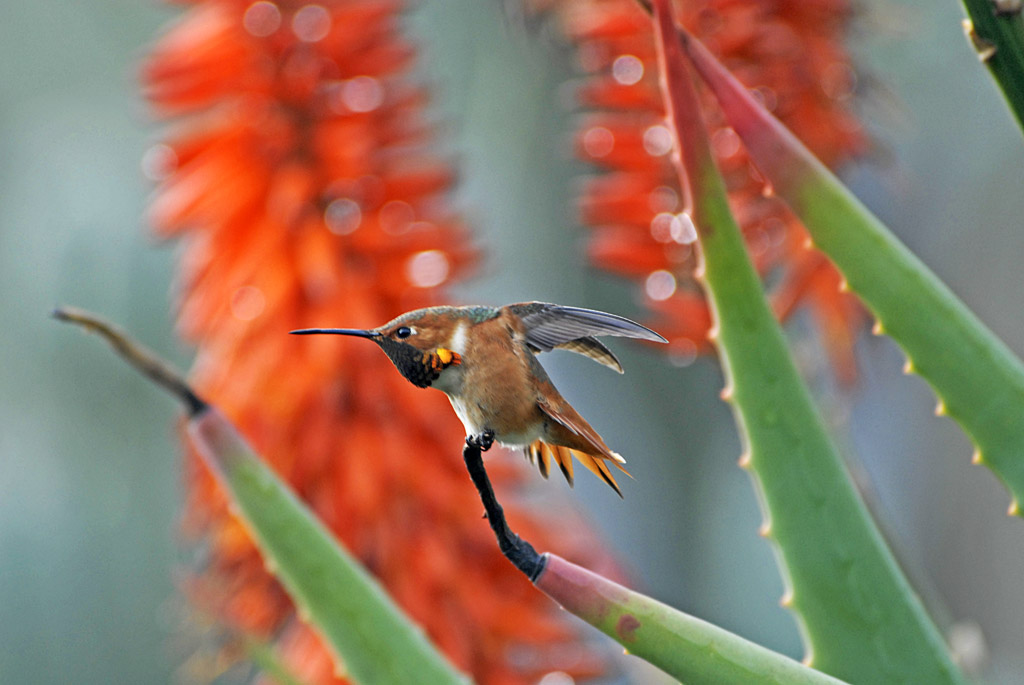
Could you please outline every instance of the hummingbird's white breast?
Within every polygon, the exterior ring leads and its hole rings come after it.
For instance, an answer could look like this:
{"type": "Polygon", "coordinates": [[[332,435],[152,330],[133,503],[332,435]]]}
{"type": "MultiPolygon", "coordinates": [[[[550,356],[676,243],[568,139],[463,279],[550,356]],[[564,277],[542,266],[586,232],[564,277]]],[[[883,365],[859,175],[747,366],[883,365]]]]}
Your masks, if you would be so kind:
{"type": "Polygon", "coordinates": [[[504,446],[518,448],[524,447],[532,443],[536,440],[545,438],[543,422],[538,421],[522,430],[515,432],[502,431],[496,426],[494,421],[490,421],[481,408],[476,404],[456,395],[448,395],[451,405],[462,423],[467,435],[475,436],[487,429],[495,430],[495,440],[504,446]]]}

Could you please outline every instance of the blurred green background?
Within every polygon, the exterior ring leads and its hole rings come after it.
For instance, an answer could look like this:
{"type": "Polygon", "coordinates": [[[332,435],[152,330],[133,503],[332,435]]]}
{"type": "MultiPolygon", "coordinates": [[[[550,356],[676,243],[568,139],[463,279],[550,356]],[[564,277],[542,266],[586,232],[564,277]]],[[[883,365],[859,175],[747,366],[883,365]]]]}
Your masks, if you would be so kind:
{"type": "MultiPolygon", "coordinates": [[[[46,318],[54,304],[74,304],[103,313],[185,367],[190,353],[172,333],[174,245],[157,245],[146,233],[144,214],[150,188],[138,162],[158,133],[138,95],[135,70],[142,53],[175,8],[125,0],[37,0],[4,5],[0,30],[0,353],[0,683],[161,683],[173,680],[185,650],[172,639],[178,619],[173,586],[181,481],[172,402],[117,362],[100,344],[46,318]]],[[[878,153],[846,174],[857,193],[1018,353],[1024,352],[1021,259],[1024,255],[1024,140],[962,36],[958,2],[864,0],[852,40],[865,74],[862,115],[879,142],[878,153]]],[[[551,355],[544,361],[561,390],[628,460],[636,480],[627,482],[622,502],[595,479],[579,478],[574,494],[642,587],[657,597],[776,649],[800,656],[799,636],[791,615],[777,606],[783,590],[770,545],[756,534],[762,520],[748,476],[735,465],[741,451],[727,406],[718,400],[721,373],[710,359],[677,369],[656,356],[617,344],[628,375],[621,377],[573,355],[551,355]]],[[[564,106],[562,84],[577,75],[569,52],[550,28],[525,24],[492,2],[423,3],[408,20],[423,49],[420,74],[436,88],[436,114],[464,179],[455,196],[488,256],[479,278],[458,288],[459,298],[495,304],[534,298],[596,307],[642,318],[635,290],[586,267],[572,209],[574,179],[584,170],[568,153],[574,114],[564,106]]],[[[823,394],[822,405],[900,559],[941,624],[965,644],[982,635],[984,650],[966,649],[988,683],[1016,683],[1024,678],[1024,525],[1004,515],[1009,498],[987,470],[969,466],[970,445],[951,421],[933,417],[934,398],[921,379],[902,376],[903,357],[892,342],[865,334],[859,343],[860,383],[853,389],[836,389],[799,320],[792,325],[801,364],[823,394]]],[[[556,478],[544,488],[565,488],[556,478]]]]}

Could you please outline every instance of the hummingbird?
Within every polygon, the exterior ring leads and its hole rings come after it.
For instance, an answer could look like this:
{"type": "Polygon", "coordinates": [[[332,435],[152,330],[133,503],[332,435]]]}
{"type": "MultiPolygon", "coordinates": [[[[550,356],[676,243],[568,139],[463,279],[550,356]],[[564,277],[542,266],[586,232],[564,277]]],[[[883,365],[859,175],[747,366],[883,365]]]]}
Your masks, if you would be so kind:
{"type": "Polygon", "coordinates": [[[482,306],[437,306],[410,311],[375,329],[318,328],[295,330],[291,334],[334,334],[366,338],[377,343],[407,380],[417,387],[439,389],[447,395],[467,434],[466,442],[486,452],[495,441],[507,447],[520,448],[546,479],[552,462],[557,464],[569,484],[573,484],[573,457],[623,496],[608,466],[609,462],[628,475],[622,459],[560,394],[535,356],[558,348],[579,353],[623,374],[622,366],[611,350],[598,340],[596,336],[618,336],[665,343],[666,339],[647,327],[620,316],[589,309],[539,302],[525,302],[498,307],[482,306]]]}

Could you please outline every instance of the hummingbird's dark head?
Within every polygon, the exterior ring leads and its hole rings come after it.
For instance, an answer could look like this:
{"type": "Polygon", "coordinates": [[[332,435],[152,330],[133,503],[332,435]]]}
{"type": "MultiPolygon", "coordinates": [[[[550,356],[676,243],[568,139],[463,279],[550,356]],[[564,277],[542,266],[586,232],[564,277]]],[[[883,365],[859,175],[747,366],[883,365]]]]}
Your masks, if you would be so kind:
{"type": "Polygon", "coordinates": [[[449,308],[431,308],[409,312],[375,329],[303,329],[290,332],[294,334],[334,334],[368,338],[378,344],[406,379],[418,387],[429,387],[439,376],[445,365],[438,365],[435,351],[446,344],[454,329],[452,318],[439,311],[449,308]]]}

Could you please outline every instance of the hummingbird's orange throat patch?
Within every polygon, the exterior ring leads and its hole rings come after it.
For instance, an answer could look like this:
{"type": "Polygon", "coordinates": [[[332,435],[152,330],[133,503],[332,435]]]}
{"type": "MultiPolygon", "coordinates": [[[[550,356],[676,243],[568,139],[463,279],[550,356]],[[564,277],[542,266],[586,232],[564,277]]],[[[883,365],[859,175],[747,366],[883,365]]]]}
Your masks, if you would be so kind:
{"type": "Polygon", "coordinates": [[[423,360],[424,365],[428,365],[434,370],[439,372],[452,365],[458,365],[462,363],[462,359],[459,354],[451,350],[444,348],[437,348],[436,352],[430,353],[431,352],[424,353],[423,360]]]}

